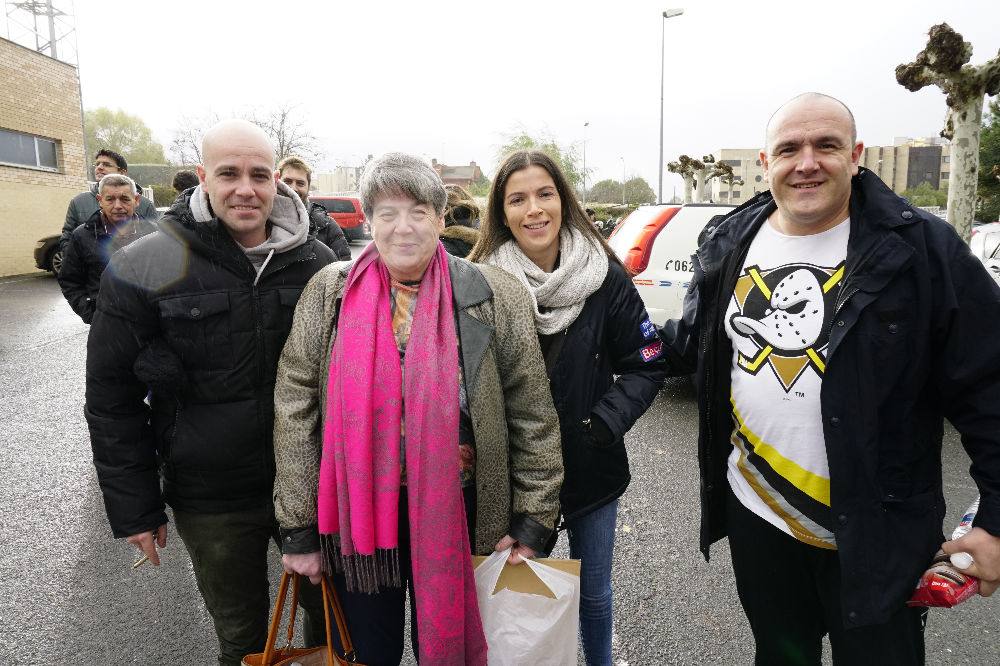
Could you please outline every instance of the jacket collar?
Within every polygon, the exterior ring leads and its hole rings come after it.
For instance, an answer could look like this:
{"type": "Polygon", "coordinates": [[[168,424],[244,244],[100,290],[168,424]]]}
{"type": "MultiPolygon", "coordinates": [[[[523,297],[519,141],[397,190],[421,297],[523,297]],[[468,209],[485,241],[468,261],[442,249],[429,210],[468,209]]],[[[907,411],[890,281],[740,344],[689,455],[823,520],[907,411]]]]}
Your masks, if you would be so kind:
{"type": "Polygon", "coordinates": [[[471,263],[465,260],[448,254],[449,270],[455,304],[458,309],[465,309],[484,302],[492,297],[492,291],[482,272],[471,263]]]}

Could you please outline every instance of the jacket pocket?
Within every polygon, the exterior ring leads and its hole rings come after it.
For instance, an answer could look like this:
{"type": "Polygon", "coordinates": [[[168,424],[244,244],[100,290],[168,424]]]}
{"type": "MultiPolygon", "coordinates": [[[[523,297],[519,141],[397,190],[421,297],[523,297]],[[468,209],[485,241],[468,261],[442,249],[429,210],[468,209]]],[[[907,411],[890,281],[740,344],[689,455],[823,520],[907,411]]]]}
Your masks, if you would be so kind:
{"type": "Polygon", "coordinates": [[[159,314],[164,336],[180,357],[186,369],[195,371],[204,370],[227,369],[233,366],[229,294],[225,292],[216,292],[163,299],[158,302],[159,314]]]}

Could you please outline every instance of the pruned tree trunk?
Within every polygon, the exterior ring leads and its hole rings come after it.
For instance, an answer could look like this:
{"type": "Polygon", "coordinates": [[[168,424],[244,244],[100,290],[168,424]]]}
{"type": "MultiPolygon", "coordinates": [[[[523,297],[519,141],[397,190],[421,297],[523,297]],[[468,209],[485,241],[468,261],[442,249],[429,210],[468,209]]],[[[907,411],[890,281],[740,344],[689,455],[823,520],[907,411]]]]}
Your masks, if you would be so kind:
{"type": "Polygon", "coordinates": [[[978,181],[980,136],[982,123],[983,101],[982,95],[967,100],[960,108],[949,109],[947,124],[951,131],[951,168],[948,188],[947,211],[947,220],[964,240],[969,241],[975,212],[978,181]]]}
{"type": "Polygon", "coordinates": [[[973,47],[946,23],[931,26],[927,45],[911,63],[898,65],[895,71],[897,83],[914,92],[930,85],[936,85],[946,93],[948,112],[945,130],[940,134],[951,140],[951,172],[948,196],[948,221],[966,242],[970,239],[975,210],[978,179],[980,134],[984,96],[1000,93],[1000,55],[978,66],[969,65],[973,47]]]}
{"type": "Polygon", "coordinates": [[[683,203],[688,204],[693,202],[692,194],[694,179],[692,175],[688,174],[681,174],[684,182],[684,198],[683,203]]]}
{"type": "Polygon", "coordinates": [[[704,203],[704,190],[706,182],[707,169],[704,167],[695,171],[695,176],[694,197],[696,203],[704,203]]]}

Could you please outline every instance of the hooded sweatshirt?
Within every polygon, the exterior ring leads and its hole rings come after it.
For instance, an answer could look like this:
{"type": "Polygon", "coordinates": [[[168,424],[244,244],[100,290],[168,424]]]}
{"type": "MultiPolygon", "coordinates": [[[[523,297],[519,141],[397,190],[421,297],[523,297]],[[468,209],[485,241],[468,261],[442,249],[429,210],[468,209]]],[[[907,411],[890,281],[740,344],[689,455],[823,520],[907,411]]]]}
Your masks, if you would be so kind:
{"type": "MultiPolygon", "coordinates": [[[[304,244],[307,240],[309,228],[309,219],[308,212],[303,203],[290,187],[283,182],[277,181],[278,193],[274,200],[272,210],[268,220],[270,231],[268,238],[261,244],[248,249],[237,243],[255,268],[258,280],[273,256],[293,249],[304,244]]],[[[199,222],[210,222],[215,218],[206,192],[198,184],[191,197],[190,204],[195,220],[199,222]]]]}

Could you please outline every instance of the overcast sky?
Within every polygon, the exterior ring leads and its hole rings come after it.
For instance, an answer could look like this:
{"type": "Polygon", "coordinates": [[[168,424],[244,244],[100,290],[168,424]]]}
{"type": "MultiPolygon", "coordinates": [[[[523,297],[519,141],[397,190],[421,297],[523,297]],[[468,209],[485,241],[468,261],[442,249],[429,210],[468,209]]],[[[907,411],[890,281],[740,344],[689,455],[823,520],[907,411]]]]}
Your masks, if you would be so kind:
{"type": "MultiPolygon", "coordinates": [[[[475,160],[491,173],[504,135],[522,130],[582,146],[585,129],[589,182],[622,176],[622,170],[645,177],[656,188],[658,149],[661,11],[683,6],[684,15],[666,20],[665,162],[683,153],[699,156],[723,147],[758,147],[768,115],[786,99],[807,89],[829,93],[847,102],[857,117],[860,138],[870,145],[889,144],[895,136],[937,135],[945,112],[944,96],[935,86],[912,94],[895,83],[894,66],[909,61],[925,46],[927,28],[944,20],[972,43],[974,65],[996,55],[1000,46],[1000,1],[984,0],[843,1],[839,2],[652,0],[453,2],[188,1],[112,3],[76,0],[77,37],[84,106],[120,108],[143,118],[166,148],[180,116],[295,103],[322,144],[325,167],[356,164],[367,154],[399,149],[455,165],[475,160]]],[[[665,196],[681,181],[665,172],[665,196]]]]}

